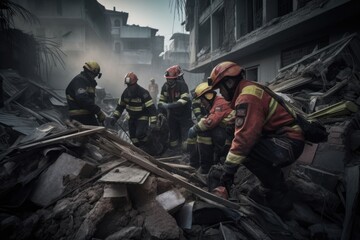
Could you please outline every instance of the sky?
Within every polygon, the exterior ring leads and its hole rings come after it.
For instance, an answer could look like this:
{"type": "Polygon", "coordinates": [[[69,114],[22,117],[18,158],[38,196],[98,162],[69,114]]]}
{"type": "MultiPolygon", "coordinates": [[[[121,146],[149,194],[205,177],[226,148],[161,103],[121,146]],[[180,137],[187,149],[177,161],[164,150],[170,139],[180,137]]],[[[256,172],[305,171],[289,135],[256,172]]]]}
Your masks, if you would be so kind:
{"type": "Polygon", "coordinates": [[[172,34],[178,32],[183,33],[187,33],[183,25],[182,27],[180,23],[184,21],[185,16],[180,17],[174,9],[174,3],[170,3],[175,0],[98,0],[99,3],[103,5],[107,9],[112,10],[115,5],[116,11],[125,12],[129,13],[128,22],[129,25],[133,25],[133,24],[145,27],[147,26],[159,30],[156,35],[160,35],[165,37],[164,47],[167,51],[167,46],[171,43],[170,38],[172,34]]]}

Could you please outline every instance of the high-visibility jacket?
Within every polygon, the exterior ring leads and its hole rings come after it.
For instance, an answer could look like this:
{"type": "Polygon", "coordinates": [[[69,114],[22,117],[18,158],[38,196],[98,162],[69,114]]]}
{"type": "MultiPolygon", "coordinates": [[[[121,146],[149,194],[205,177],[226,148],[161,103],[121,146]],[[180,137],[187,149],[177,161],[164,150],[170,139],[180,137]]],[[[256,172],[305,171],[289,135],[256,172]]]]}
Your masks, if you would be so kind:
{"type": "Polygon", "coordinates": [[[161,102],[166,103],[179,103],[180,107],[169,109],[169,112],[173,117],[183,119],[191,119],[191,104],[188,87],[184,80],[176,80],[176,84],[174,87],[170,87],[166,82],[162,87],[161,92],[159,100],[159,104],[160,106],[161,102]]]}
{"type": "Polygon", "coordinates": [[[139,85],[136,84],[135,89],[129,90],[129,88],[125,89],[118,103],[113,115],[118,118],[121,116],[122,112],[126,109],[129,114],[130,118],[144,119],[145,120],[149,119],[150,123],[155,123],[157,119],[156,117],[157,113],[155,106],[151,97],[148,91],[139,85]]]}
{"type": "Polygon", "coordinates": [[[235,96],[231,103],[231,107],[235,110],[235,129],[234,138],[232,142],[231,148],[227,156],[225,163],[229,163],[231,165],[238,165],[244,161],[255,144],[262,136],[271,135],[287,137],[296,140],[305,140],[301,129],[295,122],[293,116],[263,89],[257,84],[251,81],[245,80],[241,80],[237,88],[234,96],[235,96]]]}
{"type": "Polygon", "coordinates": [[[96,114],[100,112],[100,107],[95,104],[95,90],[97,83],[95,80],[87,76],[86,72],[82,72],[74,77],[69,84],[65,90],[68,104],[69,111],[69,115],[72,116],[81,115],[96,114]]]}
{"type": "Polygon", "coordinates": [[[191,104],[192,111],[197,121],[201,121],[199,120],[206,115],[206,111],[204,107],[202,106],[201,105],[201,100],[198,98],[193,98],[192,101],[192,106],[191,104]]]}
{"type": "Polygon", "coordinates": [[[214,128],[218,126],[222,127],[226,127],[226,125],[228,125],[234,122],[235,115],[235,111],[230,107],[230,103],[220,96],[215,96],[213,103],[208,115],[200,119],[201,120],[197,123],[196,128],[201,131],[206,131],[214,128]]]}

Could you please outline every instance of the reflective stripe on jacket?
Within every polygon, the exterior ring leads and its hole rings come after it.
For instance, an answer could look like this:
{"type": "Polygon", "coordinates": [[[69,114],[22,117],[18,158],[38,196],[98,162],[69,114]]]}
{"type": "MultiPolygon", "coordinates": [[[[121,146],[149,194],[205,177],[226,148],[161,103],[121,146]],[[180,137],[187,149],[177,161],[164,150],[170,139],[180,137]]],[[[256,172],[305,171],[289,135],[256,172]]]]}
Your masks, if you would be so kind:
{"type": "Polygon", "coordinates": [[[128,87],[125,89],[119,101],[114,114],[116,117],[120,117],[125,108],[129,114],[130,118],[142,118],[144,119],[149,118],[151,122],[156,122],[157,118],[156,119],[157,112],[155,106],[151,97],[148,91],[142,87],[136,84],[136,87],[130,91],[128,87]]]}
{"type": "Polygon", "coordinates": [[[96,114],[100,111],[100,107],[95,104],[95,89],[97,84],[95,80],[90,78],[83,72],[80,73],[71,80],[65,91],[67,99],[69,111],[69,115],[77,115],[96,114]]]}
{"type": "Polygon", "coordinates": [[[233,123],[235,117],[233,109],[231,109],[230,104],[230,103],[220,96],[216,96],[213,102],[213,104],[210,110],[208,115],[201,119],[197,125],[200,130],[202,131],[206,131],[210,129],[212,129],[218,126],[225,127],[229,124],[233,123]]]}

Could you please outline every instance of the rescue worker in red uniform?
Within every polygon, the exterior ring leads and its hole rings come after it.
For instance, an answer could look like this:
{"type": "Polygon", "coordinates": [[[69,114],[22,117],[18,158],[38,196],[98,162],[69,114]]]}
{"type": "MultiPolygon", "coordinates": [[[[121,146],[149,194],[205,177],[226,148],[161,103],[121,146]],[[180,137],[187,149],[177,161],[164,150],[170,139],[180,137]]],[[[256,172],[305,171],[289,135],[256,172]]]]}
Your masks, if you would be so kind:
{"type": "Polygon", "coordinates": [[[146,144],[149,130],[156,128],[157,116],[157,112],[155,106],[149,93],[146,89],[137,84],[138,78],[135,73],[129,72],[125,77],[125,83],[127,87],[122,94],[115,111],[113,113],[110,122],[111,125],[114,125],[119,118],[125,109],[129,115],[129,120],[128,122],[130,139],[135,146],[140,147],[144,146],[146,144]]]}
{"type": "Polygon", "coordinates": [[[95,104],[95,90],[97,83],[95,77],[100,78],[102,74],[100,72],[100,65],[96,62],[86,62],[83,67],[84,70],[79,74],[73,78],[65,90],[68,104],[70,120],[74,120],[78,121],[83,124],[90,125],[99,125],[99,121],[102,124],[106,118],[106,116],[99,106],[95,104]],[[95,114],[97,117],[96,119],[95,114]]]}
{"type": "Polygon", "coordinates": [[[192,124],[191,117],[191,104],[188,87],[183,78],[183,73],[179,65],[174,65],[166,70],[164,77],[166,78],[166,81],[162,87],[158,106],[160,111],[166,108],[168,116],[168,121],[170,132],[170,144],[169,148],[173,150],[177,150],[180,146],[184,151],[186,145],[187,133],[192,124]]]}
{"type": "Polygon", "coordinates": [[[224,164],[224,172],[221,177],[220,181],[220,185],[225,187],[229,191],[231,184],[232,186],[234,176],[240,164],[244,164],[261,182],[266,191],[264,203],[276,212],[280,214],[292,209],[292,204],[281,168],[292,164],[302,153],[304,146],[304,138],[302,130],[297,124],[292,114],[290,113],[265,91],[262,85],[244,79],[244,70],[236,63],[227,61],[221,63],[214,67],[209,78],[209,83],[213,89],[219,88],[222,95],[226,100],[231,101],[231,106],[236,112],[234,137],[231,147],[224,164]]]}
{"type": "MultiPolygon", "coordinates": [[[[187,140],[187,150],[189,154],[189,160],[190,164],[193,168],[197,169],[201,166],[200,165],[197,142],[197,136],[193,136],[195,137],[189,138],[187,140]]],[[[201,118],[207,115],[207,111],[205,109],[201,104],[200,98],[196,98],[195,92],[194,88],[191,92],[192,99],[191,101],[191,105],[192,113],[195,118],[195,123],[199,122],[201,118]]],[[[193,117],[192,120],[194,121],[193,117]]]]}
{"type": "Polygon", "coordinates": [[[217,96],[215,91],[211,90],[207,82],[198,85],[195,90],[195,94],[196,98],[200,99],[202,105],[209,113],[205,117],[201,118],[199,122],[190,128],[188,134],[189,139],[193,138],[197,136],[197,143],[199,151],[199,156],[200,164],[199,173],[203,174],[207,174],[213,164],[218,162],[220,156],[224,153],[226,142],[232,136],[227,136],[226,127],[234,123],[234,112],[230,107],[230,103],[220,96],[217,96]],[[217,153],[217,159],[214,161],[214,153],[217,153]]]}

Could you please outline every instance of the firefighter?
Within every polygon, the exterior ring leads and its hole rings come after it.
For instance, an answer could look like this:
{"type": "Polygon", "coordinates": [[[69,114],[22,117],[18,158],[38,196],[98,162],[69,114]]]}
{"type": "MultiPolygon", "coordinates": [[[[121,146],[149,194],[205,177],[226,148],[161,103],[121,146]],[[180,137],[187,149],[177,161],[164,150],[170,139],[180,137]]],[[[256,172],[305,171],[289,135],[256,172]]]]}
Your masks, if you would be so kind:
{"type": "Polygon", "coordinates": [[[125,75],[125,83],[127,87],[122,94],[115,111],[114,111],[110,120],[110,124],[114,125],[120,117],[125,108],[129,115],[129,119],[128,122],[130,139],[135,146],[139,147],[143,147],[146,143],[149,132],[156,127],[157,117],[157,112],[155,106],[151,97],[148,91],[139,85],[137,84],[138,78],[135,73],[131,72],[125,75]]]}
{"type": "Polygon", "coordinates": [[[240,164],[245,165],[261,182],[263,187],[266,189],[264,203],[276,212],[280,214],[292,209],[292,201],[288,193],[288,191],[281,168],[290,165],[299,157],[303,150],[304,146],[304,138],[302,130],[297,124],[292,115],[264,90],[263,86],[257,83],[244,79],[244,71],[237,63],[227,61],[221,63],[214,67],[208,80],[213,89],[219,89],[221,94],[226,100],[231,101],[231,106],[235,111],[235,132],[230,151],[227,155],[224,165],[224,172],[221,177],[220,181],[220,185],[226,188],[228,193],[233,182],[234,176],[240,164]]]}
{"type": "Polygon", "coordinates": [[[189,96],[189,92],[188,87],[183,78],[183,74],[182,70],[179,65],[174,65],[166,70],[164,77],[166,78],[166,81],[162,87],[158,106],[160,111],[164,109],[169,110],[167,111],[168,117],[168,121],[170,132],[170,144],[169,148],[176,151],[181,146],[183,150],[186,149],[186,144],[187,134],[189,129],[192,124],[191,117],[191,102],[189,96]]]}
{"type": "MultiPolygon", "coordinates": [[[[198,148],[196,140],[197,140],[197,136],[192,137],[194,138],[188,138],[187,141],[187,150],[189,154],[189,160],[190,164],[193,168],[197,169],[200,167],[199,160],[198,148]]],[[[195,118],[196,123],[200,121],[200,119],[206,115],[207,114],[205,109],[201,104],[201,103],[200,99],[195,97],[195,89],[191,90],[191,98],[192,96],[191,105],[192,113],[195,118]]]]}
{"type": "Polygon", "coordinates": [[[200,167],[198,171],[202,174],[207,174],[213,164],[218,162],[221,155],[225,154],[224,151],[227,153],[226,143],[230,144],[232,137],[227,135],[227,126],[234,123],[234,112],[230,107],[230,103],[222,97],[217,95],[215,91],[211,90],[207,82],[205,82],[198,85],[195,90],[195,97],[201,101],[201,105],[209,112],[205,117],[201,118],[199,122],[190,128],[188,134],[189,140],[197,136],[197,142],[199,153],[200,167]],[[217,158],[214,158],[214,153],[216,153],[217,158]]]}
{"type": "Polygon", "coordinates": [[[72,79],[66,89],[66,95],[68,104],[69,112],[69,116],[71,120],[75,120],[87,125],[99,125],[100,122],[102,125],[106,117],[106,116],[99,106],[95,104],[95,90],[97,83],[95,77],[101,78],[100,67],[97,62],[86,62],[83,67],[83,71],[72,79]],[[95,114],[97,117],[96,119],[95,114]]]}

